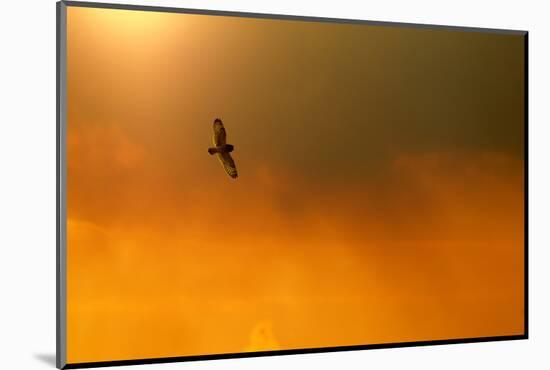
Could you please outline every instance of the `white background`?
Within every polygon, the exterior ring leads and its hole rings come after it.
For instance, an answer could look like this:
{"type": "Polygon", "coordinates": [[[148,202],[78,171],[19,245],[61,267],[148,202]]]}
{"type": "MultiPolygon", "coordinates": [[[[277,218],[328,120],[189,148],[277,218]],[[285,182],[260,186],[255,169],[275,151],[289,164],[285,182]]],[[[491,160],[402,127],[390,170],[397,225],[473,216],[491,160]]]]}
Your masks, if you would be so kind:
{"type": "MultiPolygon", "coordinates": [[[[28,369],[53,368],[55,348],[55,0],[11,0],[3,2],[0,15],[1,38],[0,169],[0,369],[28,369]]],[[[141,365],[139,369],[170,369],[265,370],[285,368],[348,369],[487,369],[550,368],[549,318],[550,314],[548,275],[549,221],[545,218],[550,199],[549,107],[550,103],[549,78],[550,63],[549,14],[545,1],[498,0],[494,1],[389,0],[372,2],[343,0],[326,2],[303,0],[272,0],[260,2],[252,0],[200,1],[130,1],[126,3],[224,10],[436,24],[529,30],[530,184],[529,188],[530,248],[530,340],[363,351],[154,365],[141,365]]]]}

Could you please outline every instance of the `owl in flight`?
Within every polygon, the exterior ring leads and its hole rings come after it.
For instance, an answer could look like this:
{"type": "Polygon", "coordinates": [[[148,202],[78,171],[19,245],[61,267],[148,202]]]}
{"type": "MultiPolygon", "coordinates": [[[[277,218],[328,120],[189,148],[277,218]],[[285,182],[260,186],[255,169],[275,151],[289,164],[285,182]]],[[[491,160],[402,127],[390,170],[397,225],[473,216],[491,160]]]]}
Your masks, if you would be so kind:
{"type": "Polygon", "coordinates": [[[208,148],[208,153],[212,155],[216,155],[222,164],[227,174],[232,178],[237,178],[237,171],[235,163],[233,159],[230,154],[234,149],[234,146],[226,143],[226,132],[223,124],[221,120],[217,118],[214,122],[213,127],[214,132],[213,137],[213,143],[214,147],[208,148]]]}

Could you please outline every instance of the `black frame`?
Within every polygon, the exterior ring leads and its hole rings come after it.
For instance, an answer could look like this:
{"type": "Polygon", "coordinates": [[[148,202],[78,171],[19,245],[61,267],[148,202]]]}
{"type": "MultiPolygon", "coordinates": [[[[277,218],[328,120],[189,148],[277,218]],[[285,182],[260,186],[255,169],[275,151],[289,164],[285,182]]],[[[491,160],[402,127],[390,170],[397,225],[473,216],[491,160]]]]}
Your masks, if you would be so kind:
{"type": "Polygon", "coordinates": [[[333,18],[211,10],[90,2],[60,0],[56,4],[56,39],[57,43],[56,80],[56,304],[56,368],[63,369],[88,368],[114,366],[163,363],[238,358],[363,350],[370,349],[397,348],[437,345],[502,341],[528,339],[529,316],[528,283],[529,273],[528,264],[528,187],[529,183],[528,172],[529,147],[528,112],[529,108],[528,87],[528,31],[436,25],[333,18]],[[524,250],[524,333],[519,335],[481,337],[407,342],[297,349],[200,355],[76,363],[67,363],[66,358],[66,197],[66,144],[66,11],[67,6],[112,9],[176,13],[238,17],[333,23],[370,25],[459,31],[507,34],[523,36],[524,40],[524,250]]]}

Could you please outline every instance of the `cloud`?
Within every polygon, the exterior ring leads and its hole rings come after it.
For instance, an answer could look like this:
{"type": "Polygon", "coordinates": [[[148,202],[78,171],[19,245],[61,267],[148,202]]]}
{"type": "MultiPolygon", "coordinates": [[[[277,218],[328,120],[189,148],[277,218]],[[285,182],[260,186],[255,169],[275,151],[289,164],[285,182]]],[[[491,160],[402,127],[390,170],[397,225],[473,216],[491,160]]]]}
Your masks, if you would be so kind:
{"type": "Polygon", "coordinates": [[[121,357],[143,353],[161,356],[206,353],[239,352],[245,342],[247,350],[298,348],[425,339],[512,334],[522,329],[522,253],[523,249],[522,186],[522,165],[517,159],[500,153],[406,153],[393,159],[386,172],[371,180],[317,184],[297,173],[263,163],[250,173],[246,183],[231,188],[210,182],[201,187],[166,187],[165,193],[136,182],[127,191],[134,199],[95,198],[107,208],[114,203],[121,208],[109,213],[83,212],[92,219],[70,221],[69,259],[72,283],[69,292],[74,343],[79,343],[81,358],[105,357],[117,347],[121,357]],[[110,333],[109,339],[91,343],[86,332],[100,329],[110,333]],[[126,342],[130,331],[138,338],[155,337],[155,345],[150,344],[145,351],[141,340],[126,342]],[[153,190],[155,203],[139,203],[153,190]],[[145,311],[130,309],[141,306],[145,311]]]}
{"type": "Polygon", "coordinates": [[[272,325],[269,321],[261,321],[255,325],[251,332],[249,337],[249,341],[248,345],[244,349],[245,352],[258,351],[268,351],[277,350],[281,348],[275,336],[272,325]]]}

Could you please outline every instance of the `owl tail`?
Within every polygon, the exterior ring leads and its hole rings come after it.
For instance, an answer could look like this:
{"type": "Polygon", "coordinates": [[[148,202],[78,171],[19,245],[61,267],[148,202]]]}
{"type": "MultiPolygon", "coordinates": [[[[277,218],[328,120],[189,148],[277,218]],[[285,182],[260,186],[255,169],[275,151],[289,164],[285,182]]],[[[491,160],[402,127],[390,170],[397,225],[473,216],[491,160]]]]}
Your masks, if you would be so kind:
{"type": "Polygon", "coordinates": [[[216,148],[208,148],[208,153],[212,155],[216,153],[217,152],[216,148]]]}

